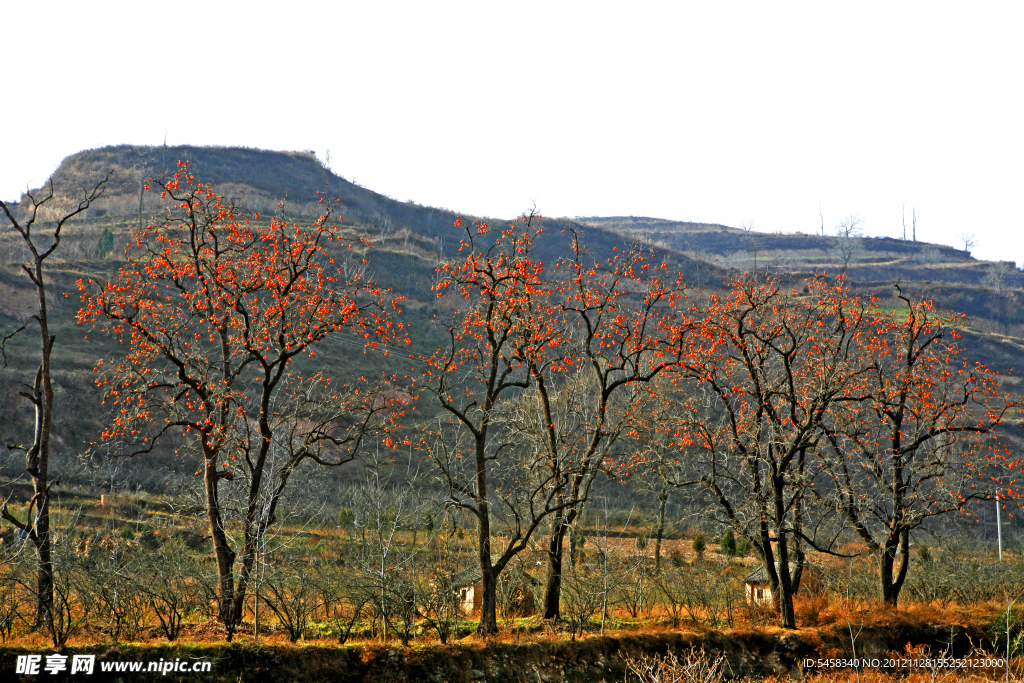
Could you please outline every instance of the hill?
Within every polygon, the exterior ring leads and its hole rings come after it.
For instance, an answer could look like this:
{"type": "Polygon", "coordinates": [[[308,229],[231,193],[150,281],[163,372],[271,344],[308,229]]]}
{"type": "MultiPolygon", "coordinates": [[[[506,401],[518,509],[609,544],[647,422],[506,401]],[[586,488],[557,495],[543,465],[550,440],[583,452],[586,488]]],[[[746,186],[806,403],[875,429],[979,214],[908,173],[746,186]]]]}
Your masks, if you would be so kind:
{"type": "MultiPolygon", "coordinates": [[[[974,259],[967,252],[949,246],[881,237],[857,237],[843,241],[831,235],[792,233],[767,233],[715,224],[700,224],[653,218],[621,216],[547,220],[553,234],[570,225],[582,233],[590,250],[601,253],[630,242],[647,244],[681,271],[694,287],[718,288],[732,273],[768,271],[798,279],[818,271],[844,271],[855,284],[903,282],[914,292],[930,292],[942,307],[965,312],[986,322],[981,327],[1004,333],[1024,321],[1021,307],[1024,275],[1009,262],[987,262],[974,259]]],[[[105,195],[89,212],[85,220],[116,226],[142,217],[161,207],[155,197],[140,202],[142,186],[147,178],[165,177],[176,170],[178,160],[188,160],[193,171],[244,210],[266,214],[274,212],[282,198],[288,197],[288,212],[299,215],[314,213],[320,192],[340,200],[346,223],[357,229],[380,249],[411,254],[428,261],[456,252],[464,230],[454,227],[457,211],[399,201],[360,186],[334,174],[309,151],[282,152],[243,148],[180,146],[153,147],[122,145],[78,152],[66,158],[52,176],[60,201],[53,202],[51,214],[69,207],[75,192],[111,171],[105,195]]],[[[557,257],[566,246],[553,243],[546,257],[557,257]]],[[[0,243],[6,245],[5,262],[10,260],[11,241],[9,236],[0,243]]],[[[1024,336],[1024,330],[1014,329],[1014,336],[1024,336]]]]}
{"type": "MultiPolygon", "coordinates": [[[[174,173],[179,160],[189,160],[191,171],[248,213],[275,214],[283,197],[288,215],[312,215],[322,194],[339,199],[348,237],[365,239],[367,257],[377,281],[403,296],[406,317],[419,351],[437,348],[431,319],[440,313],[430,287],[437,261],[456,254],[465,229],[456,227],[457,211],[395,200],[335,175],[310,152],[281,152],[244,148],[178,146],[154,147],[122,145],[79,152],[66,158],[52,176],[55,197],[41,218],[50,218],[72,206],[78,192],[110,172],[105,194],[81,219],[71,224],[50,272],[60,360],[56,372],[59,411],[74,418],[61,424],[56,441],[69,469],[90,434],[97,434],[103,418],[91,372],[97,358],[114,352],[104,340],[86,339],[74,322],[77,303],[75,282],[80,278],[102,278],[117,267],[117,251],[99,254],[97,247],[106,230],[117,238],[164,207],[154,193],[142,194],[145,181],[174,173]]],[[[812,273],[845,271],[855,289],[894,305],[892,282],[899,280],[906,294],[934,299],[941,308],[970,314],[968,340],[974,358],[1002,372],[1020,364],[1024,341],[1024,275],[1009,263],[983,262],[953,247],[885,238],[854,238],[844,242],[835,236],[764,233],[725,226],[636,217],[591,217],[579,219],[544,218],[547,234],[538,256],[550,263],[569,253],[569,228],[578,233],[592,255],[609,257],[615,248],[638,244],[649,247],[692,285],[711,292],[743,272],[771,273],[797,286],[812,273]]],[[[0,235],[0,325],[5,335],[19,325],[32,302],[29,284],[19,270],[21,246],[6,225],[0,235]]],[[[0,376],[0,421],[7,425],[6,442],[30,429],[32,416],[18,396],[19,384],[34,372],[30,354],[16,343],[9,348],[10,364],[0,376]]],[[[127,464],[137,485],[154,488],[192,468],[165,459],[127,464]]],[[[364,355],[362,348],[331,340],[319,355],[332,364],[356,364],[375,374],[387,369],[382,359],[364,355]]],[[[0,456],[0,471],[11,476],[24,466],[6,451],[0,456]]],[[[465,225],[479,219],[501,226],[509,221],[463,215],[465,225]]],[[[23,212],[29,207],[27,195],[18,204],[23,212]]]]}

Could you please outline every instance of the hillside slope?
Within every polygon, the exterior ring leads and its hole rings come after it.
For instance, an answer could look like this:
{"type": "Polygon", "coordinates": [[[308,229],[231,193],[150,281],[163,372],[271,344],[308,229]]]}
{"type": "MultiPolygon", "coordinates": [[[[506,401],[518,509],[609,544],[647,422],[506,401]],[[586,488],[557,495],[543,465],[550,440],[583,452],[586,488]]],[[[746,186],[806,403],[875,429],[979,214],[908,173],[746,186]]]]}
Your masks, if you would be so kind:
{"type": "MultiPolygon", "coordinates": [[[[440,343],[431,320],[444,312],[430,290],[438,260],[455,255],[465,231],[455,225],[455,211],[398,201],[345,180],[324,167],[311,152],[279,152],[242,148],[204,147],[147,147],[123,145],[79,152],[66,158],[52,178],[57,195],[42,218],[68,210],[80,189],[111,173],[105,194],[82,219],[71,224],[50,272],[57,351],[58,410],[62,416],[57,435],[58,456],[69,470],[76,468],[75,457],[95,438],[105,417],[91,372],[97,359],[117,353],[108,340],[90,336],[75,324],[78,278],[103,279],[117,268],[119,250],[98,254],[97,245],[106,230],[120,240],[133,225],[164,209],[157,193],[141,193],[144,182],[175,172],[179,160],[188,160],[193,172],[248,213],[275,214],[283,197],[288,216],[313,215],[321,192],[340,200],[347,238],[366,240],[366,255],[376,280],[400,295],[416,351],[433,351],[440,343]]],[[[814,272],[843,270],[856,289],[894,305],[892,283],[898,279],[906,294],[934,299],[942,308],[970,313],[968,340],[974,358],[1002,372],[1020,364],[1024,347],[1024,276],[1006,264],[978,261],[951,247],[889,239],[857,239],[842,264],[834,236],[759,233],[718,225],[632,217],[593,217],[580,219],[544,218],[546,233],[536,255],[547,263],[569,254],[570,232],[575,231],[595,258],[611,257],[613,249],[639,244],[652,249],[692,285],[711,292],[743,272],[771,273],[796,286],[814,272]]],[[[9,347],[10,364],[0,372],[0,422],[5,426],[0,443],[14,442],[31,428],[32,413],[16,393],[34,371],[31,337],[9,347]]],[[[22,322],[33,303],[29,284],[18,268],[25,254],[6,224],[0,234],[0,330],[5,336],[22,322]]],[[[331,340],[317,356],[335,367],[359,367],[367,376],[385,371],[406,374],[409,368],[391,365],[344,340],[331,340]]],[[[128,465],[136,484],[154,488],[194,468],[189,464],[158,458],[128,465]]],[[[12,475],[24,467],[7,450],[0,452],[0,471],[12,475]]],[[[489,221],[497,227],[508,225],[510,219],[489,221]]],[[[475,218],[463,215],[463,223],[471,226],[475,218]]],[[[21,210],[27,210],[28,197],[21,198],[21,210]]]]}

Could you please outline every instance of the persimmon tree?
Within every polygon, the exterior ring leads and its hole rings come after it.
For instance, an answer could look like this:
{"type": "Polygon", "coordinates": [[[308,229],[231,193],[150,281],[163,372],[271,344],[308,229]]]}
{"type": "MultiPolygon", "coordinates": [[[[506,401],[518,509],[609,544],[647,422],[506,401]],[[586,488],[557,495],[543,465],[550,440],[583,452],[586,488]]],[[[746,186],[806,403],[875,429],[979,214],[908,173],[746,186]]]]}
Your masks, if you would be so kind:
{"type": "Polygon", "coordinates": [[[450,504],[469,512],[477,522],[479,560],[483,587],[480,633],[496,633],[496,588],[498,576],[546,521],[549,527],[549,573],[545,615],[558,617],[563,540],[619,434],[629,406],[628,393],[633,384],[648,381],[674,361],[680,345],[669,323],[679,299],[674,277],[659,282],[660,266],[649,266],[639,253],[624,253],[601,264],[590,263],[574,238],[574,256],[552,269],[533,257],[534,242],[543,234],[531,213],[495,238],[487,237],[487,224],[478,223],[461,247],[465,258],[440,266],[436,293],[464,304],[443,328],[449,344],[423,360],[428,366],[427,387],[448,417],[437,422],[429,447],[450,495],[450,504]],[[500,552],[491,551],[496,520],[506,525],[500,552]]]}
{"type": "Polygon", "coordinates": [[[842,515],[878,559],[880,590],[884,603],[896,606],[910,566],[910,538],[913,531],[932,519],[963,510],[974,500],[990,499],[994,490],[1002,488],[1005,498],[1017,496],[1013,487],[1015,464],[1006,449],[991,436],[1015,402],[1000,390],[996,376],[982,365],[969,361],[960,341],[960,318],[935,312],[930,301],[911,301],[897,288],[897,295],[905,307],[894,315],[876,314],[861,352],[872,360],[870,373],[863,377],[865,398],[832,413],[822,425],[823,436],[817,452],[828,476],[818,493],[821,502],[842,515]]]}
{"type": "Polygon", "coordinates": [[[527,489],[517,485],[518,471],[508,465],[514,451],[514,436],[501,419],[501,400],[514,397],[530,387],[529,364],[542,362],[547,348],[558,343],[564,331],[547,301],[549,286],[542,280],[543,266],[532,259],[533,241],[539,233],[531,216],[504,231],[485,248],[479,248],[489,228],[480,222],[462,245],[463,260],[442,264],[438,269],[437,296],[461,297],[466,303],[443,328],[449,344],[423,360],[426,365],[426,390],[436,398],[444,414],[427,436],[427,447],[449,494],[449,504],[474,516],[477,529],[477,554],[482,580],[481,620],[477,631],[483,634],[497,633],[496,594],[498,576],[515,556],[526,548],[537,527],[559,506],[548,477],[527,489]],[[503,512],[507,514],[507,532],[499,555],[492,557],[492,524],[503,512]]]}
{"type": "Polygon", "coordinates": [[[170,205],[165,220],[134,230],[129,241],[129,261],[110,283],[79,283],[84,293],[79,322],[94,322],[127,345],[127,354],[100,377],[115,414],[102,436],[107,447],[129,456],[152,451],[162,441],[178,438],[199,451],[207,519],[218,571],[218,612],[231,638],[242,614],[247,586],[262,535],[275,520],[274,512],[291,474],[305,461],[334,467],[352,459],[367,439],[386,430],[393,414],[386,398],[360,387],[335,386],[316,372],[299,378],[294,363],[299,356],[313,355],[317,344],[333,333],[355,334],[370,347],[401,337],[401,325],[391,318],[399,309],[388,293],[367,280],[363,258],[349,256],[352,245],[339,245],[329,207],[309,225],[240,215],[207,185],[199,183],[182,162],[178,172],[159,189],[170,205]],[[222,501],[222,487],[230,484],[244,489],[233,516],[241,524],[239,544],[234,545],[222,501]]]}
{"type": "Polygon", "coordinates": [[[59,249],[64,228],[69,221],[87,210],[103,193],[109,174],[89,189],[83,188],[80,201],[66,211],[59,211],[54,220],[45,220],[43,216],[50,208],[49,203],[56,203],[52,179],[43,194],[27,194],[29,204],[27,215],[22,216],[19,208],[0,201],[0,207],[9,225],[24,245],[29,260],[20,267],[35,288],[37,304],[34,312],[15,330],[4,337],[2,343],[4,367],[7,366],[7,346],[10,341],[33,326],[37,326],[39,335],[39,364],[33,380],[20,394],[33,406],[35,416],[32,440],[26,444],[9,444],[8,449],[24,451],[26,459],[26,470],[32,479],[33,493],[24,516],[19,519],[4,502],[1,516],[24,533],[35,549],[37,560],[36,599],[34,628],[51,627],[53,618],[54,576],[49,507],[52,486],[58,482],[49,479],[50,448],[54,417],[53,413],[52,356],[57,335],[51,333],[47,297],[46,263],[59,249]]]}
{"type": "Polygon", "coordinates": [[[579,235],[572,233],[572,256],[556,265],[552,295],[566,330],[555,352],[549,351],[551,373],[541,366],[530,366],[536,408],[532,430],[525,425],[516,431],[520,436],[534,435],[532,451],[542,453],[546,471],[558,482],[556,498],[569,504],[559,506],[552,516],[548,541],[548,572],[543,609],[544,619],[559,617],[564,539],[577,520],[597,473],[614,464],[615,447],[636,420],[636,407],[641,404],[643,388],[681,360],[689,317],[681,308],[685,292],[679,277],[668,274],[665,264],[658,264],[640,249],[632,249],[599,262],[591,258],[580,245],[579,235]]]}
{"type": "Polygon", "coordinates": [[[780,624],[786,628],[796,628],[792,597],[799,585],[806,547],[821,547],[805,526],[808,488],[818,474],[814,454],[822,437],[821,424],[837,405],[859,399],[863,378],[869,369],[857,351],[869,317],[867,305],[851,294],[841,278],[832,282],[813,277],[808,283],[810,294],[802,299],[786,293],[777,281],[736,280],[726,296],[712,296],[688,338],[687,352],[672,376],[675,386],[661,389],[674,399],[676,447],[687,456],[687,473],[712,495],[725,522],[751,541],[767,571],[780,612],[780,624]]]}

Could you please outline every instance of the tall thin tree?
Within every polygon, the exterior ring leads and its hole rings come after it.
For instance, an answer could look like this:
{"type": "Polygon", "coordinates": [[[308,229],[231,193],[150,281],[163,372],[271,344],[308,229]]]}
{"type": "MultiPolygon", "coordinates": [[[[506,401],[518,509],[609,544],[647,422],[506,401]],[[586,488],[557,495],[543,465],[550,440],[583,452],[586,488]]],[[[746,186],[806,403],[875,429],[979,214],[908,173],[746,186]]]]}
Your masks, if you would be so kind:
{"type": "Polygon", "coordinates": [[[34,379],[19,394],[33,404],[35,415],[31,444],[9,444],[9,449],[23,451],[26,457],[26,470],[32,479],[33,493],[24,516],[20,518],[4,504],[1,516],[19,529],[34,546],[38,560],[34,628],[48,627],[53,616],[54,574],[50,528],[50,500],[52,487],[58,483],[49,479],[49,463],[53,413],[52,356],[56,335],[51,332],[47,299],[46,261],[58,251],[65,226],[73,218],[83,213],[103,194],[104,186],[110,177],[109,173],[90,189],[84,188],[77,206],[62,214],[58,209],[55,220],[47,221],[45,216],[49,209],[46,205],[55,199],[52,178],[47,184],[44,197],[27,193],[28,204],[27,211],[0,201],[0,205],[9,225],[21,239],[27,251],[28,260],[20,266],[36,290],[37,305],[35,311],[14,331],[3,338],[2,347],[5,368],[7,364],[6,346],[18,335],[34,325],[38,326],[40,360],[34,379]]]}

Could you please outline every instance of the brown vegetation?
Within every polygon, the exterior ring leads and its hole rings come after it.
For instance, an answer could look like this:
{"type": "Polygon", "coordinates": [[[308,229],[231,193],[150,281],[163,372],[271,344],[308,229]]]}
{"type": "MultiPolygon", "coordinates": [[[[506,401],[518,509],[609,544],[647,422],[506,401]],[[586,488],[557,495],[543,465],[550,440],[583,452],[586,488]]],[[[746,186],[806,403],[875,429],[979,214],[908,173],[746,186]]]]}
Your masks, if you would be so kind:
{"type": "MultiPolygon", "coordinates": [[[[49,291],[35,295],[14,269],[0,270],[1,312],[22,322],[29,304],[51,312],[63,353],[54,370],[54,467],[53,564],[32,560],[30,519],[43,498],[16,479],[22,468],[0,458],[11,523],[0,535],[0,639],[29,647],[209,642],[237,634],[245,645],[352,644],[375,666],[398,643],[408,666],[427,647],[568,649],[593,654],[615,643],[642,641],[658,652],[671,651],[710,681],[721,670],[687,650],[698,638],[719,642],[729,661],[759,653],[771,666],[744,673],[794,672],[793,653],[887,652],[895,632],[921,635],[897,646],[937,647],[939,635],[928,624],[968,624],[972,648],[1019,648],[1021,616],[1006,607],[1024,593],[1024,567],[1014,554],[996,564],[991,551],[964,539],[991,535],[964,531],[972,498],[988,501],[988,487],[1011,485],[1009,448],[978,449],[972,438],[1000,426],[1011,445],[1022,441],[1017,408],[975,359],[1008,369],[1020,353],[1021,278],[1015,268],[975,262],[961,251],[857,236],[852,216],[842,237],[779,235],[633,219],[556,220],[503,233],[507,252],[481,222],[457,257],[459,222],[448,212],[390,200],[333,176],[307,153],[121,147],[82,153],[57,173],[57,181],[76,185],[99,167],[115,166],[104,201],[87,201],[88,219],[69,224],[48,265],[49,291]],[[141,310],[136,291],[161,258],[147,242],[145,177],[191,155],[207,180],[219,181],[226,196],[212,206],[242,235],[239,208],[310,214],[325,186],[349,219],[332,236],[351,240],[358,278],[368,261],[403,304],[414,353],[396,362],[364,339],[313,336],[297,345],[281,336],[283,364],[257,350],[263,323],[233,357],[216,359],[204,342],[217,332],[210,310],[246,318],[248,294],[191,311],[198,351],[177,367],[125,363],[107,398],[130,418],[104,415],[89,372],[98,354],[123,361],[122,345],[87,338],[71,322],[77,306],[66,297],[76,279],[110,280],[116,266],[139,277],[119,284],[127,323],[141,310]],[[242,400],[261,378],[251,370],[209,405],[227,420],[181,417],[188,390],[175,379],[198,367],[189,387],[201,385],[225,367],[280,367],[313,343],[295,371],[317,378],[321,358],[354,376],[389,375],[380,392],[410,424],[355,447],[332,460],[315,448],[293,457],[315,422],[307,411],[283,417],[271,383],[257,409],[242,400]],[[941,347],[898,398],[861,379],[873,371],[880,387],[900,384],[885,373],[909,365],[887,351],[902,325],[911,332],[906,353],[941,347]],[[78,465],[102,430],[133,444],[137,459],[114,457],[93,471],[78,465]],[[983,316],[964,329],[917,298],[922,287],[983,316]],[[762,565],[781,604],[746,605],[742,578],[762,565]],[[151,432],[154,405],[163,411],[154,426],[163,440],[164,417],[185,430],[159,445],[151,432]],[[38,570],[48,576],[46,630],[40,630],[38,570]],[[913,298],[891,290],[892,277],[919,278],[913,298]],[[839,262],[848,281],[803,276],[839,262]],[[473,392],[472,380],[501,376],[500,390],[473,392]],[[358,460],[338,475],[311,466],[358,460]],[[485,587],[482,616],[465,597],[485,587]],[[280,199],[289,181],[302,186],[287,206],[280,199]],[[654,486],[633,486],[653,469],[661,476],[654,486]],[[670,375],[675,379],[642,396],[640,389],[670,375]],[[233,585],[236,547],[245,581],[233,585]],[[134,250],[119,247],[126,230],[135,233],[134,250]],[[415,388],[426,385],[434,390],[432,406],[415,388]],[[714,287],[691,295],[683,281],[714,287]],[[100,490],[114,495],[110,505],[96,505],[100,490]],[[647,252],[653,240],[664,246],[655,260],[647,252]],[[161,405],[146,401],[174,385],[161,405]],[[863,526],[868,514],[882,519],[877,529],[863,526]],[[992,468],[980,470],[978,453],[990,456],[992,468]],[[218,513],[204,526],[202,504],[218,513]]],[[[0,387],[0,421],[31,434],[31,415],[16,408],[18,388],[7,377],[0,387]]],[[[324,419],[325,430],[351,419],[364,399],[371,412],[384,406],[365,392],[324,419]]],[[[24,263],[30,245],[0,236],[0,259],[24,263]]],[[[263,240],[283,240],[287,217],[251,224],[263,240]]],[[[14,339],[10,373],[34,372],[27,347],[14,339]]],[[[54,218],[74,208],[62,197],[53,197],[54,218]]],[[[393,295],[376,289],[357,294],[361,301],[393,295]]],[[[170,309],[173,297],[157,302],[152,320],[170,309]]],[[[322,312],[309,315],[306,327],[329,324],[322,312]]],[[[662,659],[644,664],[648,674],[667,671],[662,659]]],[[[316,265],[338,256],[314,248],[316,265]]],[[[284,316],[298,311],[293,301],[276,306],[284,316]]],[[[171,272],[176,287],[197,276],[171,272]]],[[[854,671],[860,681],[882,673],[854,671]]]]}

